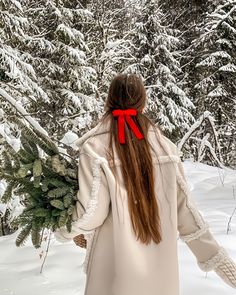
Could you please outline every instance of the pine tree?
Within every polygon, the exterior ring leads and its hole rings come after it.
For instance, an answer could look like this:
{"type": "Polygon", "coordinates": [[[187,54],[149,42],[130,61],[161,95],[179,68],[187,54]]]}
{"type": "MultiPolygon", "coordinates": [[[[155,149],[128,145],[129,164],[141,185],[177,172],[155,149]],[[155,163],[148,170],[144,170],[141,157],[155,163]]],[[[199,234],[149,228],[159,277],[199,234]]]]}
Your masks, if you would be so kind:
{"type": "MultiPolygon", "coordinates": [[[[42,0],[40,1],[27,1],[27,5],[25,5],[25,13],[35,29],[33,38],[23,46],[28,46],[28,50],[32,53],[33,57],[27,55],[25,58],[29,58],[29,62],[33,65],[36,70],[40,83],[49,97],[49,102],[41,106],[40,113],[45,115],[40,119],[41,126],[50,126],[52,131],[61,136],[69,129],[79,133],[90,126],[97,117],[97,111],[102,109],[95,97],[96,87],[96,70],[88,64],[88,59],[87,55],[89,50],[82,32],[84,23],[92,22],[92,13],[87,9],[83,9],[78,1],[66,1],[42,0]]],[[[32,112],[39,108],[37,105],[32,105],[32,112]]]]}
{"type": "Polygon", "coordinates": [[[135,50],[134,54],[136,58],[135,64],[129,67],[134,71],[141,73],[144,79],[147,90],[148,98],[148,104],[146,110],[155,122],[159,124],[164,131],[173,139],[183,134],[190,126],[194,119],[190,112],[194,106],[183,90],[178,77],[182,74],[178,60],[178,48],[180,44],[179,33],[177,30],[170,29],[163,24],[164,16],[155,0],[147,0],[141,8],[135,24],[133,41],[135,50]]]}
{"type": "MultiPolygon", "coordinates": [[[[37,83],[37,77],[33,67],[22,58],[22,54],[18,47],[21,40],[26,40],[30,25],[27,18],[24,15],[23,8],[20,1],[14,0],[4,0],[0,2],[0,37],[1,41],[0,46],[0,91],[5,90],[10,94],[15,97],[20,104],[25,104],[27,109],[30,102],[41,97],[46,99],[46,95],[37,83]]],[[[0,94],[0,102],[1,106],[0,113],[0,153],[1,157],[4,156],[4,150],[3,143],[4,139],[9,143],[11,142],[13,146],[17,146],[17,138],[19,130],[16,126],[8,121],[6,115],[11,116],[15,113],[7,102],[3,100],[0,94]]],[[[15,204],[20,203],[16,195],[6,204],[1,204],[1,235],[10,233],[16,229],[10,224],[16,212],[15,204]]],[[[4,191],[7,182],[1,182],[0,184],[4,191]]]]}
{"type": "Polygon", "coordinates": [[[16,1],[4,0],[1,4],[0,24],[2,44],[0,48],[0,58],[1,62],[0,75],[1,87],[20,102],[27,105],[26,110],[37,117],[41,125],[48,128],[51,134],[60,139],[69,128],[78,133],[82,132],[92,125],[98,116],[96,112],[101,111],[102,106],[95,97],[96,89],[96,71],[88,63],[87,54],[89,50],[82,31],[84,23],[91,21],[92,15],[88,10],[78,6],[78,1],[16,1]]]}
{"type": "Polygon", "coordinates": [[[129,31],[130,27],[129,21],[133,19],[131,14],[130,16],[129,5],[122,0],[116,1],[104,0],[106,1],[91,1],[88,6],[89,10],[93,13],[93,21],[86,35],[90,50],[89,58],[92,65],[96,70],[97,74],[97,90],[96,97],[104,103],[107,95],[109,85],[111,80],[115,74],[125,72],[130,63],[133,59],[132,53],[133,51],[130,33],[129,31]]]}
{"type": "Polygon", "coordinates": [[[236,88],[235,77],[236,79],[236,55],[235,51],[236,43],[235,39],[236,33],[236,8],[235,3],[227,1],[220,1],[212,13],[208,14],[205,20],[205,24],[202,28],[201,35],[191,44],[198,53],[194,61],[195,67],[196,82],[194,86],[195,94],[194,100],[197,107],[197,112],[200,113],[209,109],[216,120],[216,129],[220,136],[220,141],[225,157],[225,163],[229,165],[232,163],[236,149],[235,132],[236,134],[236,106],[235,102],[236,88]]]}
{"type": "Polygon", "coordinates": [[[31,64],[26,61],[22,56],[22,50],[20,45],[22,42],[27,43],[28,35],[30,28],[30,24],[27,18],[25,17],[23,8],[20,1],[14,0],[5,0],[0,2],[0,36],[1,40],[0,49],[0,59],[1,63],[0,70],[0,87],[6,90],[11,95],[18,98],[16,99],[24,104],[26,104],[40,98],[47,102],[48,97],[42,88],[38,85],[37,80],[38,78],[34,69],[31,64]]]}

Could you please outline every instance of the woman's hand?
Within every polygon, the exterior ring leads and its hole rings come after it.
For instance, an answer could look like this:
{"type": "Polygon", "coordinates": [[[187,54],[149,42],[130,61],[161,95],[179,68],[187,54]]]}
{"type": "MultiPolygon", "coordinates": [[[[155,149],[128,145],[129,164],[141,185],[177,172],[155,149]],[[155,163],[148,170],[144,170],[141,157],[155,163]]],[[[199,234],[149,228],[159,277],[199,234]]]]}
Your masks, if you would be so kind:
{"type": "Polygon", "coordinates": [[[73,239],[73,240],[77,246],[82,247],[80,248],[85,248],[87,247],[87,243],[86,239],[85,239],[83,234],[82,234],[75,236],[73,239]]]}

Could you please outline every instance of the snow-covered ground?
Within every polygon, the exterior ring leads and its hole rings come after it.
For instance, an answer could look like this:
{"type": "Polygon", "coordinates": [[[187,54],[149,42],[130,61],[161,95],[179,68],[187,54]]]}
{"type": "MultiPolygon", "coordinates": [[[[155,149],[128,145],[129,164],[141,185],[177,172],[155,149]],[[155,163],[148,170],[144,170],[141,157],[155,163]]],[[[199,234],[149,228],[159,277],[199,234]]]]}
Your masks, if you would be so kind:
{"type": "MultiPolygon", "coordinates": [[[[82,269],[82,265],[85,255],[86,250],[78,247],[72,242],[61,244],[52,238],[51,244],[42,274],[40,274],[40,269],[42,262],[42,257],[40,260],[40,252],[46,249],[46,245],[43,245],[43,249],[34,249],[31,245],[30,239],[23,247],[17,248],[14,243],[18,231],[10,236],[0,237],[0,294],[3,295],[43,295],[49,295],[53,294],[60,295],[83,295],[85,284],[85,275],[82,269]]],[[[231,231],[227,234],[227,229],[228,221],[236,205],[236,171],[231,170],[227,170],[223,172],[220,169],[197,163],[193,163],[189,161],[185,161],[184,166],[187,178],[192,190],[192,194],[197,203],[202,214],[209,223],[212,232],[219,243],[224,246],[236,263],[236,215],[232,218],[231,231]],[[235,196],[233,193],[233,187],[235,190],[235,196]]],[[[179,262],[181,295],[236,295],[236,290],[227,285],[212,271],[207,274],[200,270],[196,263],[195,258],[186,244],[179,240],[179,262]]]]}

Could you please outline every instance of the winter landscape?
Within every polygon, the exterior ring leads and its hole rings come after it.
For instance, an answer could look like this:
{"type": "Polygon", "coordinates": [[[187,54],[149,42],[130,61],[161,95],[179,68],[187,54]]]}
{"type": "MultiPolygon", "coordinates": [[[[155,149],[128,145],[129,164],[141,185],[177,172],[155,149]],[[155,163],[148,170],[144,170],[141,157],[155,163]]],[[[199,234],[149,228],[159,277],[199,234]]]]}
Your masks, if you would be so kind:
{"type": "MultiPolygon", "coordinates": [[[[85,285],[85,277],[82,266],[86,251],[72,243],[60,244],[52,234],[48,253],[48,228],[53,230],[64,225],[70,228],[76,193],[78,189],[76,159],[80,156],[73,142],[94,126],[102,114],[110,80],[118,73],[137,73],[142,77],[147,93],[147,103],[145,112],[179,148],[193,196],[217,240],[236,262],[236,64],[236,0],[98,0],[94,1],[88,0],[0,0],[0,295],[28,295],[33,294],[82,295],[85,285]]],[[[226,284],[212,271],[206,274],[198,268],[195,258],[184,242],[178,240],[181,295],[234,295],[236,290],[226,284]]]]}

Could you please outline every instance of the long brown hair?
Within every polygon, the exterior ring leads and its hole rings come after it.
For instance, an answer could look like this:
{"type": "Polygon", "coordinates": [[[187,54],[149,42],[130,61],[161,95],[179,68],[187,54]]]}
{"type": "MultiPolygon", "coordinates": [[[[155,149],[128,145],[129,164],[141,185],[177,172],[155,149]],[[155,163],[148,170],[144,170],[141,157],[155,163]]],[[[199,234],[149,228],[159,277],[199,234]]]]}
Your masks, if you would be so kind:
{"type": "MultiPolygon", "coordinates": [[[[109,89],[107,99],[105,105],[105,113],[102,118],[102,120],[109,116],[111,121],[110,126],[109,156],[114,162],[114,152],[112,146],[113,139],[121,164],[122,173],[125,185],[128,195],[128,205],[132,226],[137,239],[143,243],[148,244],[153,240],[157,245],[162,240],[161,233],[161,228],[159,212],[154,186],[154,178],[152,158],[150,149],[150,145],[147,139],[147,134],[150,124],[157,128],[157,126],[142,112],[146,102],[146,91],[141,77],[135,74],[118,74],[112,79],[109,89]],[[112,110],[117,109],[126,109],[129,108],[135,108],[138,116],[132,117],[141,132],[145,137],[141,140],[137,139],[133,133],[125,123],[125,144],[120,144],[118,140],[117,121],[117,117],[113,117],[112,110]]],[[[162,133],[161,129],[158,130],[162,133]]]]}

